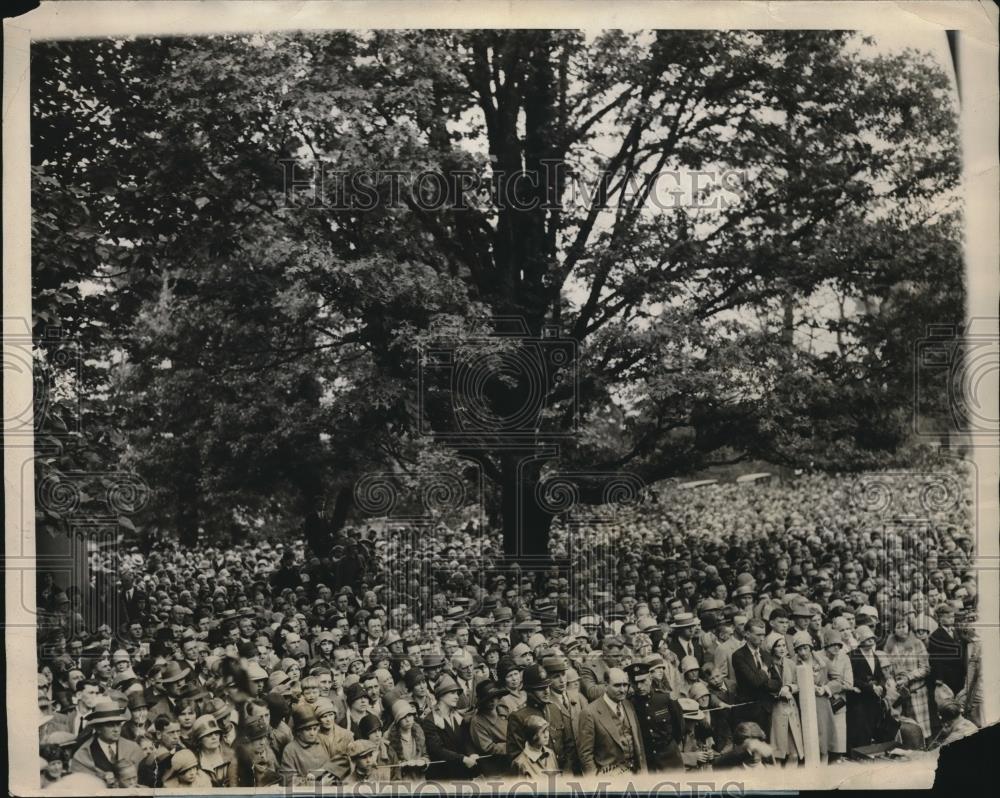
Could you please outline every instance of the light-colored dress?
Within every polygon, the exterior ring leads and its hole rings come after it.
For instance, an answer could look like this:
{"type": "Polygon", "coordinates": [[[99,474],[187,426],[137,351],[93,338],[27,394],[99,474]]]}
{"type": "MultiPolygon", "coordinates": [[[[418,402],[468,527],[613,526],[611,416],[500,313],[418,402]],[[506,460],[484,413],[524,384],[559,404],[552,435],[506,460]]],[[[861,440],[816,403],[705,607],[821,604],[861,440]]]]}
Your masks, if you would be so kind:
{"type": "MultiPolygon", "coordinates": [[[[832,746],[836,735],[835,720],[828,695],[815,695],[819,745],[820,754],[824,756],[832,750],[832,746]]],[[[815,652],[811,653],[814,687],[827,687],[831,680],[825,658],[815,652]]],[[[797,687],[797,665],[793,660],[792,671],[792,676],[797,687]]],[[[845,744],[846,742],[846,724],[845,726],[845,744]]]]}
{"type": "MultiPolygon", "coordinates": [[[[832,661],[827,658],[826,662],[829,679],[827,685],[831,693],[831,697],[849,692],[853,686],[853,672],[849,658],[844,651],[840,650],[832,661]]],[[[846,704],[833,714],[834,732],[829,749],[830,753],[847,753],[847,714],[846,704]]]]}
{"type": "MultiPolygon", "coordinates": [[[[770,743],[776,759],[790,758],[794,761],[804,757],[803,739],[797,702],[792,694],[791,698],[776,697],[771,716],[770,743]]],[[[795,687],[796,683],[794,663],[786,657],[772,666],[778,669],[781,676],[782,686],[795,687]]]]}

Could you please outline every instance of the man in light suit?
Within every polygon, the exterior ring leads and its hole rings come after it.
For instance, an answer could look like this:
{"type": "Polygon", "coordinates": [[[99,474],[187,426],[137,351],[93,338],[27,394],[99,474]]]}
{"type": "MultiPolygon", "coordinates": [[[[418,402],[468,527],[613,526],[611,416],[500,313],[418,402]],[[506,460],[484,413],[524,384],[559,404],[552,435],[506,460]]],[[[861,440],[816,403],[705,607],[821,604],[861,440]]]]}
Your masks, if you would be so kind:
{"type": "Polygon", "coordinates": [[[116,766],[126,761],[137,767],[145,756],[139,745],[134,742],[121,738],[121,729],[127,719],[125,712],[114,699],[99,702],[87,718],[88,729],[93,729],[93,735],[76,750],[71,762],[70,769],[72,773],[85,772],[103,779],[111,786],[114,782],[116,766]]]}
{"type": "Polygon", "coordinates": [[[580,716],[578,746],[584,776],[611,772],[624,773],[645,772],[646,762],[639,723],[633,708],[625,699],[629,684],[626,672],[616,667],[609,669],[605,692],[587,707],[580,716]]]}

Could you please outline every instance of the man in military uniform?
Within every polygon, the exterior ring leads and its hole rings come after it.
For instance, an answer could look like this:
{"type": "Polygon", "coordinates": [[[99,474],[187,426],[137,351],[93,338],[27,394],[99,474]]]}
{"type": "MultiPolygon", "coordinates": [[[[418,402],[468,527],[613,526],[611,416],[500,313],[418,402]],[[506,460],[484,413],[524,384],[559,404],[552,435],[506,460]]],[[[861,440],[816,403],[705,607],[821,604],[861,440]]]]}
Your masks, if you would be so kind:
{"type": "Polygon", "coordinates": [[[683,770],[684,766],[678,742],[683,738],[683,714],[677,701],[671,699],[667,693],[653,690],[649,665],[644,663],[633,663],[626,668],[631,686],[631,699],[639,725],[649,770],[655,772],[673,769],[683,770]]]}

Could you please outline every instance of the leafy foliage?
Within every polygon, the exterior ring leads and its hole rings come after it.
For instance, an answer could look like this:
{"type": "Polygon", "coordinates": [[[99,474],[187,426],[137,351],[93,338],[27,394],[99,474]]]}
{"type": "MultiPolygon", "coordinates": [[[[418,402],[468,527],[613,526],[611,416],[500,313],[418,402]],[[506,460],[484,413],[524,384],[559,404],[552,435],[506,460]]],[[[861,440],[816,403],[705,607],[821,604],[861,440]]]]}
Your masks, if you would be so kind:
{"type": "MultiPolygon", "coordinates": [[[[630,471],[649,481],[746,458],[826,468],[863,468],[907,457],[915,342],[926,323],[962,317],[961,254],[952,199],[958,172],[954,111],[947,78],[917,53],[888,54],[844,31],[607,32],[591,39],[576,31],[385,31],[39,45],[33,69],[35,324],[41,348],[46,328],[59,324],[87,353],[77,394],[85,399],[83,434],[44,468],[67,469],[88,451],[108,467],[135,467],[154,489],[142,526],[197,540],[198,534],[306,528],[318,549],[349,515],[356,478],[371,470],[421,471],[433,449],[476,461],[494,488],[492,503],[513,550],[519,523],[531,532],[531,550],[544,552],[550,517],[529,498],[549,471],[630,471]],[[496,316],[519,318],[526,331],[510,345],[541,369],[546,420],[521,452],[502,446],[495,429],[479,430],[448,447],[456,400],[448,377],[431,378],[422,397],[417,390],[423,348],[439,342],[442,320],[469,330],[496,316]],[[492,202],[445,187],[446,203],[424,203],[412,184],[421,171],[464,175],[488,190],[492,202]],[[663,175],[697,171],[740,178],[663,207],[663,175]],[[566,369],[543,367],[534,343],[549,324],[577,346],[577,384],[566,369]],[[575,407],[579,428],[559,441],[558,455],[518,469],[523,454],[573,429],[575,407]]],[[[524,375],[487,380],[482,399],[496,418],[510,418],[528,396],[524,375]]]]}

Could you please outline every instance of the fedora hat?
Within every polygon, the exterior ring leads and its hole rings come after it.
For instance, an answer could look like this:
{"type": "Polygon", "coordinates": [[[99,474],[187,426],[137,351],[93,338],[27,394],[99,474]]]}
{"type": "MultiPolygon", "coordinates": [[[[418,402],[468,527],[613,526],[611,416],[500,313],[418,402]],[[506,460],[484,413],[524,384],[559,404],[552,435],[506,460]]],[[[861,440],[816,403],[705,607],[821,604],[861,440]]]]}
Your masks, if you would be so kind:
{"type": "Polygon", "coordinates": [[[443,655],[439,653],[427,653],[422,657],[421,667],[425,669],[444,667],[445,663],[445,660],[443,655]]]}
{"type": "Polygon", "coordinates": [[[133,711],[150,707],[149,703],[145,696],[144,691],[138,690],[128,694],[127,703],[128,701],[128,710],[133,711]]]}
{"type": "Polygon", "coordinates": [[[233,708],[224,700],[220,698],[213,698],[206,703],[205,710],[213,716],[217,721],[221,722],[230,718],[232,714],[233,708]]]}
{"type": "Polygon", "coordinates": [[[548,673],[558,673],[565,672],[569,667],[568,661],[562,656],[557,654],[543,657],[541,664],[548,673]]]}
{"type": "Polygon", "coordinates": [[[241,736],[248,741],[252,742],[267,737],[270,729],[267,719],[264,717],[255,717],[246,721],[241,730],[241,736]]]}
{"type": "Polygon", "coordinates": [[[91,726],[118,723],[123,723],[128,720],[128,716],[123,708],[115,700],[103,700],[98,702],[93,711],[87,716],[86,721],[87,725],[91,726]]]}
{"type": "Polygon", "coordinates": [[[189,675],[190,671],[188,667],[175,660],[171,660],[166,666],[160,677],[161,683],[172,683],[180,681],[184,679],[189,675]]]}

